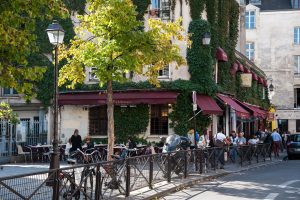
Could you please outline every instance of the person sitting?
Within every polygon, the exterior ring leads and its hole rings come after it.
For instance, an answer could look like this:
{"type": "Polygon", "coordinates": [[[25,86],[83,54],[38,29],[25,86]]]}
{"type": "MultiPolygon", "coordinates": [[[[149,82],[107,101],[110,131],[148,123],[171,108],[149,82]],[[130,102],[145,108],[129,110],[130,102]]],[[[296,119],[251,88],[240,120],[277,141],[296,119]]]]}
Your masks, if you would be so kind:
{"type": "Polygon", "coordinates": [[[90,137],[87,137],[86,140],[86,152],[87,154],[91,154],[94,150],[94,145],[91,141],[90,137]]]}
{"type": "Polygon", "coordinates": [[[245,145],[246,144],[246,140],[244,136],[244,133],[243,132],[239,132],[238,137],[236,141],[238,146],[245,145]]]}
{"type": "Polygon", "coordinates": [[[254,145],[258,144],[259,140],[260,139],[257,139],[256,135],[251,135],[251,139],[249,139],[248,144],[253,145],[254,145]]]}

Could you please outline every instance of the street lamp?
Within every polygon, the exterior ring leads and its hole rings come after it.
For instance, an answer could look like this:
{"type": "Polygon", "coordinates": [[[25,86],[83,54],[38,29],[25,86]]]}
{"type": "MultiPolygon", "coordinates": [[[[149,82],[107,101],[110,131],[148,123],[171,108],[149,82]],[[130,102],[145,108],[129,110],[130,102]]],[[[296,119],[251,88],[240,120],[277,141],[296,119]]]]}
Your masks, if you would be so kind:
{"type": "Polygon", "coordinates": [[[59,157],[58,138],[58,88],[57,84],[58,70],[58,46],[63,43],[63,40],[65,32],[61,26],[60,26],[56,20],[53,20],[53,23],[49,25],[45,32],[47,32],[50,43],[54,45],[55,53],[54,77],[54,86],[53,105],[54,112],[53,113],[54,117],[53,126],[53,151],[51,155],[50,168],[51,169],[56,169],[60,167],[59,157]]]}
{"type": "Polygon", "coordinates": [[[209,45],[210,44],[211,36],[209,32],[205,32],[207,33],[204,33],[202,40],[202,44],[205,45],[209,45]]]}

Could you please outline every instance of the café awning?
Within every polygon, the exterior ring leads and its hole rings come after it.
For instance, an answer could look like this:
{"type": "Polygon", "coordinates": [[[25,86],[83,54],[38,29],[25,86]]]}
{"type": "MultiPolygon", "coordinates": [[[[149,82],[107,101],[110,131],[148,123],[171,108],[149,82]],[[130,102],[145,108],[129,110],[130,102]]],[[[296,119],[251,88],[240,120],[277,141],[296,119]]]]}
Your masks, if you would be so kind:
{"type": "Polygon", "coordinates": [[[216,56],[215,54],[216,59],[220,62],[227,62],[228,61],[228,57],[226,53],[222,48],[218,47],[216,50],[216,56]]]}
{"type": "Polygon", "coordinates": [[[236,115],[241,118],[250,118],[250,113],[247,111],[236,102],[233,98],[226,95],[221,94],[217,94],[217,96],[224,104],[228,105],[233,109],[236,111],[236,115]]]}
{"type": "Polygon", "coordinates": [[[200,108],[201,109],[203,114],[204,114],[211,115],[209,114],[221,115],[223,114],[223,110],[219,107],[212,97],[204,95],[198,94],[197,95],[197,104],[200,108]]]}
{"type": "Polygon", "coordinates": [[[257,106],[249,104],[244,102],[241,102],[237,100],[236,101],[247,109],[250,110],[250,111],[254,117],[260,118],[262,119],[266,119],[267,117],[267,111],[266,111],[262,109],[257,106]]]}
{"type": "MultiPolygon", "coordinates": [[[[134,91],[128,90],[130,91],[115,91],[113,94],[114,105],[123,105],[146,104],[171,104],[176,102],[176,99],[179,93],[174,91],[160,91],[132,90],[134,91]]],[[[58,101],[60,106],[61,105],[106,105],[106,100],[107,94],[103,91],[95,91],[93,92],[76,92],[60,93],[58,101]]]]}

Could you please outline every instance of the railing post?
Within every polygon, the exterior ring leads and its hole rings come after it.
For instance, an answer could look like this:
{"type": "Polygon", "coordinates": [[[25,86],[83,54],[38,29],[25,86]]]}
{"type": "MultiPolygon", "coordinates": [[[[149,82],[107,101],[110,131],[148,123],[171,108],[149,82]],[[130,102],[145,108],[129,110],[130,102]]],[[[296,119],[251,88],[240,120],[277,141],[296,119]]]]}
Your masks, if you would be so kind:
{"type": "Polygon", "coordinates": [[[200,174],[204,173],[203,172],[203,150],[202,149],[200,150],[199,151],[200,156],[199,154],[200,169],[200,174]]]}
{"type": "Polygon", "coordinates": [[[96,184],[95,188],[96,186],[95,191],[95,200],[100,200],[101,192],[102,192],[101,189],[101,185],[103,185],[99,183],[101,183],[101,174],[99,165],[97,165],[96,171],[97,169],[96,176],[96,184]]]}
{"type": "Polygon", "coordinates": [[[152,189],[154,188],[152,186],[153,182],[153,156],[150,156],[149,167],[149,188],[152,189]]]}
{"type": "Polygon", "coordinates": [[[57,169],[52,173],[54,174],[53,181],[53,195],[52,200],[58,200],[59,198],[59,175],[60,171],[61,170],[57,169]]]}
{"type": "Polygon", "coordinates": [[[266,160],[266,144],[263,144],[263,159],[265,163],[266,160]]]}
{"type": "Polygon", "coordinates": [[[129,161],[131,160],[127,159],[126,160],[126,188],[125,195],[127,198],[130,194],[130,165],[129,161]]]}
{"type": "Polygon", "coordinates": [[[216,170],[216,163],[217,165],[216,158],[216,153],[217,155],[216,151],[216,147],[214,147],[213,150],[214,162],[213,160],[214,164],[214,170],[216,170]]]}
{"type": "Polygon", "coordinates": [[[184,154],[184,178],[187,178],[187,170],[188,160],[187,155],[187,151],[185,151],[184,154]]]}
{"type": "Polygon", "coordinates": [[[168,153],[167,158],[167,182],[171,182],[171,158],[170,153],[168,153]]]}
{"type": "Polygon", "coordinates": [[[238,147],[238,148],[240,151],[240,156],[241,164],[241,168],[243,165],[243,151],[242,147],[238,147]]]}

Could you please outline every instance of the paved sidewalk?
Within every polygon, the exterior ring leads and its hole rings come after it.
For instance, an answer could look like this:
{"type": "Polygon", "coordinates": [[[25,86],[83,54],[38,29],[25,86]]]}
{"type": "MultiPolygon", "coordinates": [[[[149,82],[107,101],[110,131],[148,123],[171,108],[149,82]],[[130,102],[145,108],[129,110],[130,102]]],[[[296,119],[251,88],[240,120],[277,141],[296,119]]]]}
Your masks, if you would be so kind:
{"type": "MultiPolygon", "coordinates": [[[[175,179],[173,178],[171,182],[164,181],[153,185],[153,189],[144,188],[130,192],[130,196],[125,199],[143,200],[141,199],[146,200],[157,199],[161,197],[165,196],[171,193],[176,192],[191,186],[200,182],[208,181],[213,180],[226,175],[234,173],[240,173],[244,171],[250,170],[254,170],[255,168],[264,167],[271,165],[277,164],[282,162],[284,157],[283,153],[279,159],[266,160],[266,162],[254,163],[250,165],[242,167],[238,164],[234,164],[226,165],[224,169],[219,169],[210,173],[198,174],[189,174],[188,178],[184,179],[177,178],[175,179]]],[[[123,199],[125,198],[120,196],[119,199],[123,199]]]]}

